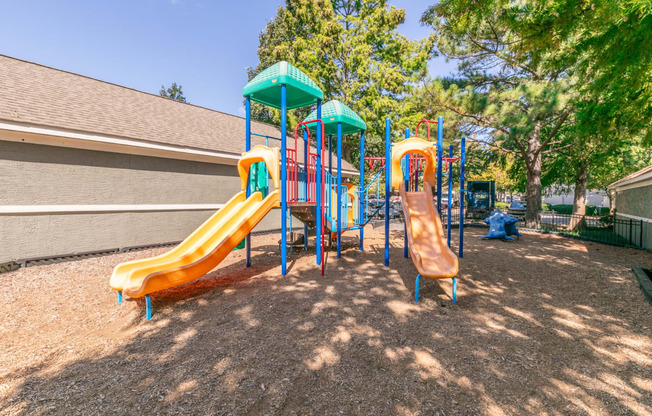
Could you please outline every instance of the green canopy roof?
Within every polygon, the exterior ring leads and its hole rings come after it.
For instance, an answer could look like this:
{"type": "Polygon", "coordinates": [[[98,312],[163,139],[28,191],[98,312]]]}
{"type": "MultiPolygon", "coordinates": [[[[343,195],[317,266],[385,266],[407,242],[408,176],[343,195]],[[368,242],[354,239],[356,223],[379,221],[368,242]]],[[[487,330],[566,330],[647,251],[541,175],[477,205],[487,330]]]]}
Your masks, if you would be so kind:
{"type": "MultiPolygon", "coordinates": [[[[327,135],[337,135],[337,124],[342,123],[342,135],[356,133],[366,129],[366,123],[354,111],[344,104],[337,100],[332,100],[322,105],[322,119],[325,124],[325,131],[327,135]]],[[[308,115],[304,121],[314,120],[317,116],[315,110],[308,115]]],[[[316,127],[316,123],[311,123],[309,127],[311,131],[315,131],[316,127]]]]}
{"type": "Polygon", "coordinates": [[[292,109],[311,105],[316,103],[318,99],[323,99],[323,93],[320,89],[307,75],[291,64],[285,61],[280,61],[263,71],[254,78],[244,87],[243,96],[250,96],[252,100],[274,108],[280,109],[281,105],[281,85],[285,83],[287,94],[287,108],[292,109]]]}

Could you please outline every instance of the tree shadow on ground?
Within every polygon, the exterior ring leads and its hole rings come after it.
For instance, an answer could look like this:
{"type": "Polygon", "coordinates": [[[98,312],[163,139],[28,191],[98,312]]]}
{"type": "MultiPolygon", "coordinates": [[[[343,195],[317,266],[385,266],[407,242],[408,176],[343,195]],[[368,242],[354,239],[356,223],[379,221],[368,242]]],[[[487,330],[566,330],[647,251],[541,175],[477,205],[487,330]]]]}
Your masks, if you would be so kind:
{"type": "Polygon", "coordinates": [[[98,346],[96,353],[69,358],[55,354],[37,364],[5,372],[0,380],[7,388],[1,398],[3,412],[29,414],[111,413],[272,414],[358,414],[363,415],[470,414],[575,414],[652,413],[652,359],[649,348],[652,337],[647,306],[632,280],[627,282],[617,259],[626,249],[606,257],[579,242],[528,236],[522,244],[507,246],[479,241],[480,232],[469,231],[466,253],[460,264],[458,305],[450,304],[450,280],[424,285],[423,300],[416,305],[412,298],[416,270],[409,259],[403,259],[402,236],[397,231],[392,237],[390,268],[383,267],[383,238],[380,232],[368,237],[363,253],[350,244],[339,260],[331,250],[324,278],[314,263],[314,251],[293,253],[293,272],[281,278],[277,252],[270,246],[256,247],[253,268],[246,269],[242,261],[216,270],[195,283],[157,295],[155,319],[147,323],[140,315],[127,325],[135,331],[126,338],[98,346]]]}

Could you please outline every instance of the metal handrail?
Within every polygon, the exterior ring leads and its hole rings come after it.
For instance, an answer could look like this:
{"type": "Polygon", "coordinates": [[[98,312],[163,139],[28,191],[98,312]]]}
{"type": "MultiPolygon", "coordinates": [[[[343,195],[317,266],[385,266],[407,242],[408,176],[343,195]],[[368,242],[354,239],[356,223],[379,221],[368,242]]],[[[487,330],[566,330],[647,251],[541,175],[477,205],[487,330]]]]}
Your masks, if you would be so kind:
{"type": "MultiPolygon", "coordinates": [[[[324,170],[326,189],[327,189],[326,196],[326,201],[325,215],[331,226],[331,231],[337,226],[335,217],[332,214],[333,200],[333,191],[337,190],[337,177],[332,175],[326,169],[324,170]]],[[[341,185],[340,190],[342,196],[341,201],[342,203],[341,210],[345,215],[349,215],[347,213],[350,202],[350,198],[348,194],[348,187],[341,185]]],[[[341,229],[347,229],[348,225],[346,221],[342,223],[340,219],[341,229]]]]}

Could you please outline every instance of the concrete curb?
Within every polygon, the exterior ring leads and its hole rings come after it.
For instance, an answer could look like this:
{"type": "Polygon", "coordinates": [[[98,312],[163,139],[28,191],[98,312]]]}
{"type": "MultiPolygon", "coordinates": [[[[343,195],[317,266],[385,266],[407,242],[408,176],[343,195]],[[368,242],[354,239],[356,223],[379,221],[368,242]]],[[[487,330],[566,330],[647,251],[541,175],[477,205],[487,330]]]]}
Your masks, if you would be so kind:
{"type": "Polygon", "coordinates": [[[640,267],[633,267],[632,270],[637,279],[639,283],[639,286],[647,298],[650,304],[652,305],[652,281],[645,271],[640,267]]]}

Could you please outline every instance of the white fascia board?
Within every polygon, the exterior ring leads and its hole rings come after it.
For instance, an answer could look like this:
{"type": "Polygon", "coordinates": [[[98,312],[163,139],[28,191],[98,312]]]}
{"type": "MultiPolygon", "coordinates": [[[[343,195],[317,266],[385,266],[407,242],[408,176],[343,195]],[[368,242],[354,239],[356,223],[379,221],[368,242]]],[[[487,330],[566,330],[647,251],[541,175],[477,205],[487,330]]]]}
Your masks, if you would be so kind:
{"type": "Polygon", "coordinates": [[[616,217],[624,217],[626,218],[649,223],[652,223],[652,219],[644,217],[637,216],[629,214],[622,213],[620,212],[616,212],[616,217]]]}
{"type": "Polygon", "coordinates": [[[55,146],[138,155],[224,164],[235,165],[242,155],[198,149],[159,143],[154,143],[114,136],[72,131],[58,128],[30,125],[0,120],[0,140],[55,146]]]}
{"type": "Polygon", "coordinates": [[[650,185],[652,185],[652,172],[648,172],[645,174],[620,183],[617,182],[613,184],[608,186],[608,189],[613,190],[617,192],[629,189],[632,189],[650,185]]]}
{"type": "MultiPolygon", "coordinates": [[[[159,143],[153,143],[120,137],[74,131],[52,127],[39,126],[0,120],[0,140],[82,149],[148,156],[222,164],[235,165],[241,159],[241,155],[228,153],[197,149],[159,143]]],[[[341,170],[344,175],[359,176],[359,172],[346,170],[341,170]]]]}

